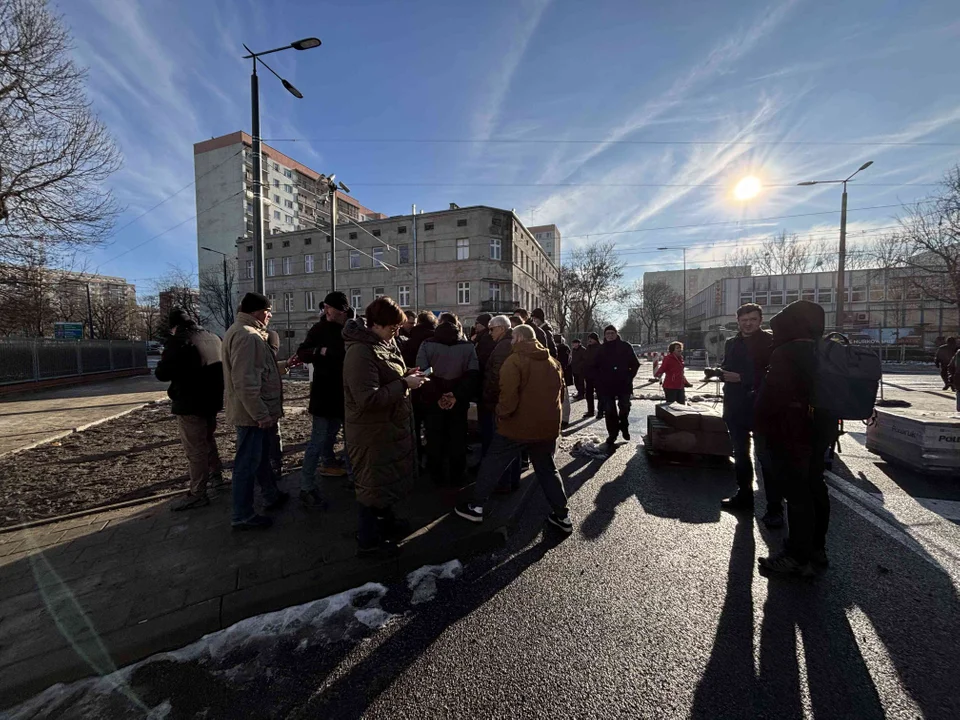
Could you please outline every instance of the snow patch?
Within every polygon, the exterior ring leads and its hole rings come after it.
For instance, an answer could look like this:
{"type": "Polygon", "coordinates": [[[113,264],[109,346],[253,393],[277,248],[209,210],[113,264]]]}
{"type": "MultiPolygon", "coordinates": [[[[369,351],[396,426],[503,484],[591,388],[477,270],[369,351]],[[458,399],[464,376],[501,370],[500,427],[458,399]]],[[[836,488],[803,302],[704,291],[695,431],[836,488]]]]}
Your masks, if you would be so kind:
{"type": "Polygon", "coordinates": [[[437,579],[450,580],[455,579],[461,575],[463,570],[462,563],[458,560],[452,560],[440,565],[428,565],[413,571],[407,577],[407,583],[408,589],[412,590],[411,604],[415,605],[424,603],[433,600],[437,593],[437,579]]]}

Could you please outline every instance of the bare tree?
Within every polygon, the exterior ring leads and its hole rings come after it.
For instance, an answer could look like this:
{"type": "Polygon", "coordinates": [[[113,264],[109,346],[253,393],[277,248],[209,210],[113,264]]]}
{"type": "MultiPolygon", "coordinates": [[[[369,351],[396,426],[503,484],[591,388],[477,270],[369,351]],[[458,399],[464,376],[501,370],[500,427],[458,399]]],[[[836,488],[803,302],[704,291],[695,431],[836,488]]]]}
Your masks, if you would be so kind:
{"type": "Polygon", "coordinates": [[[135,302],[124,295],[116,295],[103,288],[92,300],[92,314],[96,339],[126,339],[135,333],[136,317],[137,311],[135,302]]]}
{"type": "Polygon", "coordinates": [[[626,263],[617,257],[614,243],[608,242],[574,250],[569,267],[573,278],[572,283],[573,292],[571,302],[575,309],[578,322],[574,329],[581,331],[592,331],[596,323],[596,316],[601,308],[623,298],[623,291],[619,284],[623,277],[623,271],[626,263]]]}
{"type": "Polygon", "coordinates": [[[119,209],[112,195],[102,184],[120,165],[120,155],[111,137],[91,109],[84,91],[85,72],[70,59],[71,41],[60,17],[51,12],[45,0],[0,0],[0,259],[21,261],[21,238],[43,238],[50,247],[87,246],[100,241],[112,226],[119,209]]]}
{"type": "Polygon", "coordinates": [[[660,324],[683,307],[683,296],[665,282],[658,282],[644,285],[640,279],[634,285],[632,291],[632,298],[637,308],[637,319],[647,329],[647,342],[660,342],[660,324]]]}
{"type": "Polygon", "coordinates": [[[540,292],[543,303],[552,316],[556,323],[557,332],[564,334],[570,325],[572,305],[576,298],[577,282],[577,277],[569,266],[564,265],[558,268],[558,273],[556,279],[546,279],[540,283],[540,292]]]}
{"type": "Polygon", "coordinates": [[[159,305],[161,317],[161,328],[164,335],[168,330],[168,320],[166,316],[173,308],[180,308],[199,324],[206,324],[207,319],[200,301],[200,292],[197,288],[197,275],[178,266],[174,265],[157,282],[155,287],[159,300],[159,305]]]}
{"type": "Polygon", "coordinates": [[[835,265],[836,255],[826,244],[814,242],[801,242],[797,235],[783,231],[764,240],[759,247],[749,249],[741,247],[734,250],[726,255],[725,262],[730,265],[751,267],[753,275],[769,275],[792,274],[807,272],[822,268],[830,261],[831,253],[835,265]]]}
{"type": "Polygon", "coordinates": [[[228,260],[226,264],[226,271],[225,276],[222,265],[206,268],[199,273],[199,289],[201,306],[222,323],[224,328],[228,328],[233,323],[236,305],[236,288],[237,264],[235,260],[228,260]]]}
{"type": "Polygon", "coordinates": [[[138,316],[139,326],[137,332],[141,340],[154,340],[158,338],[162,332],[159,299],[157,295],[150,295],[144,297],[138,298],[138,316]]]}

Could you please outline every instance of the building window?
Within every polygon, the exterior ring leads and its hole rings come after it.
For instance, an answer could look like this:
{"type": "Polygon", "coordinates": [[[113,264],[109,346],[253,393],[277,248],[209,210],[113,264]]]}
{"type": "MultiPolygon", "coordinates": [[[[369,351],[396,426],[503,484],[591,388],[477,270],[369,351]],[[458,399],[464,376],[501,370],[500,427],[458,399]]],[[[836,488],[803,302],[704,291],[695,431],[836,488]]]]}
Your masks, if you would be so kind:
{"type": "Polygon", "coordinates": [[[492,225],[498,227],[502,225],[502,218],[498,217],[494,217],[493,219],[492,217],[492,225]]]}
{"type": "Polygon", "coordinates": [[[253,279],[254,275],[254,263],[251,259],[246,262],[246,279],[253,279]]]}
{"type": "Polygon", "coordinates": [[[246,210],[249,214],[253,212],[253,203],[251,202],[246,202],[246,210]]]}
{"type": "Polygon", "coordinates": [[[410,307],[410,287],[406,285],[398,286],[398,302],[401,307],[410,307]]]}
{"type": "Polygon", "coordinates": [[[276,297],[273,293],[267,295],[269,301],[272,307],[275,303],[276,297]]]}
{"type": "Polygon", "coordinates": [[[863,286],[857,286],[853,288],[852,287],[851,302],[863,302],[866,297],[866,288],[863,286]]]}
{"type": "Polygon", "coordinates": [[[500,238],[491,238],[490,243],[490,260],[502,260],[502,243],[500,238]]]}
{"type": "Polygon", "coordinates": [[[830,304],[833,300],[833,295],[832,288],[818,288],[817,301],[820,305],[824,304],[830,304]]]}
{"type": "Polygon", "coordinates": [[[285,215],[284,217],[284,221],[289,224],[292,224],[294,220],[292,216],[290,215],[285,215]]]}
{"type": "Polygon", "coordinates": [[[283,297],[284,311],[291,312],[294,310],[294,294],[291,292],[285,292],[283,297]]]}
{"type": "Polygon", "coordinates": [[[279,221],[281,218],[281,212],[277,210],[274,210],[273,215],[274,219],[279,221]]]}
{"type": "Polygon", "coordinates": [[[375,229],[372,231],[372,235],[375,237],[380,237],[381,235],[381,230],[379,229],[375,229]]]}
{"type": "Polygon", "coordinates": [[[502,295],[501,283],[497,282],[491,282],[488,284],[489,296],[489,300],[496,302],[500,302],[502,295]]]}
{"type": "Polygon", "coordinates": [[[457,244],[457,260],[465,260],[469,259],[469,238],[458,238],[456,242],[457,244]]]}
{"type": "Polygon", "coordinates": [[[308,238],[310,237],[304,239],[303,243],[306,247],[306,245],[311,245],[312,243],[312,238],[308,238]]]}
{"type": "Polygon", "coordinates": [[[802,299],[811,302],[815,302],[815,290],[812,288],[804,288],[802,291],[802,299]]]}
{"type": "Polygon", "coordinates": [[[786,304],[790,304],[797,301],[799,298],[799,291],[795,289],[793,290],[786,290],[786,304]]]}
{"type": "Polygon", "coordinates": [[[740,299],[739,304],[741,305],[753,302],[753,292],[745,292],[740,294],[740,299]]]}
{"type": "Polygon", "coordinates": [[[285,248],[290,247],[290,241],[283,241],[281,246],[285,248]]]}
{"type": "Polygon", "coordinates": [[[276,235],[280,233],[281,232],[280,228],[276,227],[273,227],[271,230],[271,234],[276,235]]]}
{"type": "Polygon", "coordinates": [[[247,245],[246,248],[247,252],[252,252],[253,250],[253,246],[251,245],[247,245]]]}
{"type": "Polygon", "coordinates": [[[783,306],[783,291],[770,291],[770,306],[783,306]]]}
{"type": "Polygon", "coordinates": [[[275,194],[273,196],[273,202],[279,205],[281,201],[281,197],[279,195],[275,194]]]}
{"type": "Polygon", "coordinates": [[[316,300],[314,291],[305,291],[305,309],[308,311],[314,311],[316,308],[316,300]]]}
{"type": "Polygon", "coordinates": [[[398,254],[399,264],[409,264],[410,260],[409,253],[409,245],[402,245],[398,247],[398,254]]]}
{"type": "Polygon", "coordinates": [[[332,268],[331,261],[331,252],[324,252],[324,263],[325,271],[330,272],[332,268]]]}
{"type": "Polygon", "coordinates": [[[374,287],[373,290],[374,300],[385,296],[385,287],[374,287]]]}
{"type": "Polygon", "coordinates": [[[406,234],[407,230],[407,226],[399,226],[397,230],[398,234],[406,234]]]}
{"type": "Polygon", "coordinates": [[[274,162],[272,165],[273,169],[275,172],[279,172],[280,170],[278,163],[274,162]]]}
{"type": "Polygon", "coordinates": [[[304,257],[304,265],[305,273],[314,273],[314,256],[311,254],[305,254],[304,257]]]}
{"type": "Polygon", "coordinates": [[[292,257],[288,256],[283,258],[282,259],[282,275],[292,275],[292,257]]]}
{"type": "Polygon", "coordinates": [[[376,266],[382,263],[383,259],[384,249],[383,247],[375,247],[372,252],[373,256],[374,265],[376,266]]]}
{"type": "Polygon", "coordinates": [[[351,306],[356,309],[359,309],[362,303],[361,290],[359,289],[351,289],[351,306]]]}
{"type": "Polygon", "coordinates": [[[283,171],[283,175],[287,178],[292,178],[292,171],[289,169],[284,169],[283,171]]]}
{"type": "Polygon", "coordinates": [[[357,232],[350,232],[349,235],[349,239],[351,240],[355,240],[359,237],[357,232]]]}
{"type": "Polygon", "coordinates": [[[457,227],[466,227],[467,225],[467,220],[465,219],[458,219],[457,222],[457,227]]]}
{"type": "Polygon", "coordinates": [[[266,275],[271,277],[275,275],[275,260],[272,258],[268,258],[266,265],[266,275]]]}
{"type": "Polygon", "coordinates": [[[266,249],[269,250],[273,248],[273,243],[271,242],[269,242],[265,244],[266,249]]]}
{"type": "Polygon", "coordinates": [[[457,289],[457,301],[459,305],[470,305],[470,282],[458,282],[457,289]]]}
{"type": "Polygon", "coordinates": [[[278,188],[279,188],[280,184],[280,183],[278,179],[273,179],[272,184],[273,182],[273,187],[278,188]]]}
{"type": "Polygon", "coordinates": [[[430,223],[425,223],[424,228],[425,231],[430,231],[434,230],[434,223],[432,222],[428,222],[430,223]]]}
{"type": "Polygon", "coordinates": [[[285,200],[284,202],[284,206],[289,209],[293,209],[293,202],[290,200],[285,200]]]}
{"type": "Polygon", "coordinates": [[[360,254],[358,250],[351,250],[349,253],[349,265],[350,269],[360,269],[360,254]]]}
{"type": "Polygon", "coordinates": [[[283,188],[286,193],[292,193],[293,191],[292,185],[288,184],[284,184],[283,188]]]}

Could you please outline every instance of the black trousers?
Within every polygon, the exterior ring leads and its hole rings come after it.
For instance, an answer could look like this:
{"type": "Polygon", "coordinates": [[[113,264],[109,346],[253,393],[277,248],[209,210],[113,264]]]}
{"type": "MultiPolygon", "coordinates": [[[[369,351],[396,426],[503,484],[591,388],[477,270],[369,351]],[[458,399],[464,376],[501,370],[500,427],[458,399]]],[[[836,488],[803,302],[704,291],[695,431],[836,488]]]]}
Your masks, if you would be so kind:
{"type": "Polygon", "coordinates": [[[463,482],[467,463],[467,419],[468,403],[459,401],[452,410],[442,410],[438,407],[429,408],[424,411],[424,422],[427,439],[427,464],[431,477],[436,484],[443,485],[461,486],[463,482]]]}
{"type": "Polygon", "coordinates": [[[673,403],[686,404],[685,389],[681,388],[682,389],[664,389],[665,397],[665,401],[668,403],[673,403]]]}
{"type": "MultiPolygon", "coordinates": [[[[744,423],[738,423],[728,419],[726,423],[734,455],[736,477],[738,486],[738,495],[753,500],[753,477],[754,473],[753,456],[751,449],[751,438],[752,430],[744,423]]],[[[760,465],[768,511],[781,511],[783,498],[782,483],[772,466],[765,438],[753,436],[754,450],[760,465]]]]}
{"type": "Polygon", "coordinates": [[[594,381],[590,378],[584,378],[585,387],[587,408],[587,413],[591,415],[595,414],[595,402],[594,398],[595,392],[595,386],[594,381]]]}
{"type": "Polygon", "coordinates": [[[629,414],[631,406],[631,393],[624,394],[606,397],[603,398],[604,406],[604,415],[608,437],[615,437],[622,431],[629,428],[629,414]]]}
{"type": "Polygon", "coordinates": [[[578,396],[583,396],[585,388],[584,378],[578,374],[573,374],[574,385],[578,396]]]}

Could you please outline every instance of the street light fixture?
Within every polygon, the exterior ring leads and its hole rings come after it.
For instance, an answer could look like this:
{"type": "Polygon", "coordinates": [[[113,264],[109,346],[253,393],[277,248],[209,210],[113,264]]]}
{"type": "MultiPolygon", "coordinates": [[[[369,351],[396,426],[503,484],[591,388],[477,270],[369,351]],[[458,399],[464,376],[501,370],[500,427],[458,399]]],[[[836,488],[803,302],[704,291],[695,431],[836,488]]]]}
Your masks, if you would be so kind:
{"type": "Polygon", "coordinates": [[[866,161],[856,171],[843,180],[815,181],[806,181],[798,183],[798,186],[810,186],[822,184],[842,184],[843,189],[842,194],[839,247],[838,258],[836,314],[835,326],[838,331],[843,332],[844,324],[845,276],[846,242],[846,230],[848,197],[847,192],[847,184],[855,175],[871,166],[874,161],[866,161]]]}
{"type": "Polygon", "coordinates": [[[321,45],[321,40],[312,37],[296,41],[286,46],[256,53],[244,44],[243,46],[249,54],[242,57],[253,61],[251,79],[252,149],[254,178],[253,183],[254,257],[254,291],[264,294],[265,288],[264,246],[262,215],[262,173],[259,98],[259,85],[257,71],[258,61],[280,80],[284,88],[299,100],[303,98],[302,93],[288,81],[280,76],[268,65],[263,61],[262,56],[289,49],[307,50],[321,45]]]}
{"type": "Polygon", "coordinates": [[[685,255],[687,247],[658,247],[657,251],[678,250],[682,250],[683,254],[683,283],[682,304],[683,339],[685,340],[687,325],[686,303],[687,297],[686,257],[685,255]]]}

